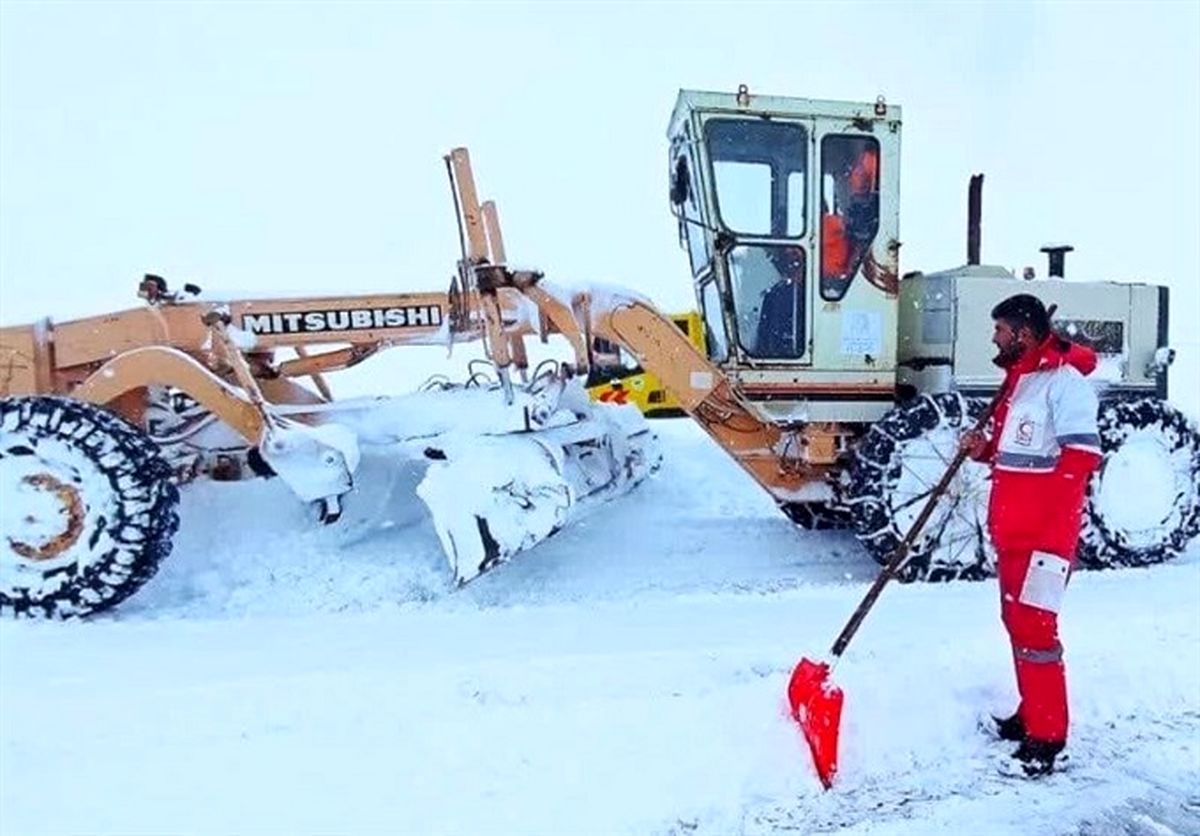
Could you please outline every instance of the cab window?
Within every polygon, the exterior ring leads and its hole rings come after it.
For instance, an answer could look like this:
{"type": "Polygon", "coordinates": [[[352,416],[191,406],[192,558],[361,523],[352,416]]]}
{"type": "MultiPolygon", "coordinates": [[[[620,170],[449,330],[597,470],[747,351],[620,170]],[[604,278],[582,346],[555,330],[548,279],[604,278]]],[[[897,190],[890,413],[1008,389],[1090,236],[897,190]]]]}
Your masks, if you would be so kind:
{"type": "Polygon", "coordinates": [[[879,192],[880,158],[878,141],[874,137],[857,135],[830,135],[823,138],[821,144],[820,290],[821,298],[836,302],[844,297],[853,279],[868,257],[879,228],[879,192]]]}
{"type": "Polygon", "coordinates": [[[701,289],[702,316],[703,316],[708,357],[715,362],[725,362],[729,356],[729,342],[724,320],[719,289],[715,280],[711,276],[701,289]]]}
{"type": "Polygon", "coordinates": [[[712,166],[718,216],[722,225],[732,233],[753,236],[799,238],[805,235],[807,228],[806,184],[807,174],[807,131],[802,125],[778,121],[714,118],[705,123],[705,139],[712,166]]]}
{"type": "Polygon", "coordinates": [[[603,383],[642,373],[643,369],[637,359],[618,344],[598,336],[592,338],[592,362],[585,386],[590,387],[603,383]]]}
{"type": "Polygon", "coordinates": [[[797,246],[773,245],[739,245],[732,248],[728,259],[730,280],[737,322],[738,343],[747,355],[755,358],[798,359],[806,352],[806,302],[805,283],[806,267],[805,250],[797,246]]]}
{"type": "Polygon", "coordinates": [[[690,182],[687,199],[683,206],[684,216],[690,221],[686,225],[686,233],[690,260],[694,277],[709,267],[711,256],[707,230],[703,224],[700,201],[701,195],[697,177],[699,170],[696,165],[694,144],[687,144],[685,155],[690,182]]]}

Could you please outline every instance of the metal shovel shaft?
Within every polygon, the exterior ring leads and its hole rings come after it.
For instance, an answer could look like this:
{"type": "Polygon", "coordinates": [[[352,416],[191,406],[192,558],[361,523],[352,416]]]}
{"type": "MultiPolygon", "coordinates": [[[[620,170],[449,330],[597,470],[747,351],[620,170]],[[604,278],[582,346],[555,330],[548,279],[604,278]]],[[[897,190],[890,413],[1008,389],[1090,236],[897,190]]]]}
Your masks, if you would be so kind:
{"type": "MultiPolygon", "coordinates": [[[[913,542],[920,533],[935,509],[941,497],[967,457],[967,450],[960,449],[935,487],[918,517],[894,552],[833,644],[831,655],[836,658],[840,657],[888,582],[894,577],[906,559],[913,542]]],[[[981,432],[990,420],[1006,393],[1006,389],[1002,386],[988,405],[972,429],[973,432],[981,432]]]]}

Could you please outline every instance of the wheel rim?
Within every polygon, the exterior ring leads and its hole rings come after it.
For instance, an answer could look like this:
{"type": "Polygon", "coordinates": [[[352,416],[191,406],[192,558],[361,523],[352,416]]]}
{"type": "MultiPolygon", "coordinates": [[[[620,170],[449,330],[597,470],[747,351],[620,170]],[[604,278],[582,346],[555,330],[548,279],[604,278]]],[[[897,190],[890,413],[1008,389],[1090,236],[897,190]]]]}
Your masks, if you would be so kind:
{"type": "Polygon", "coordinates": [[[20,484],[23,488],[12,498],[15,514],[5,514],[5,529],[13,533],[8,538],[9,545],[16,554],[33,561],[51,560],[61,555],[77,542],[83,530],[85,512],[81,494],[75,486],[64,483],[49,473],[39,472],[22,477],[20,484]]]}
{"type": "Polygon", "coordinates": [[[1132,548],[1146,548],[1159,545],[1168,533],[1178,525],[1181,505],[1179,499],[1195,489],[1191,484],[1181,484],[1181,475],[1188,472],[1188,449],[1173,450],[1167,448],[1160,434],[1147,430],[1134,430],[1118,447],[1107,454],[1094,493],[1096,509],[1106,528],[1118,536],[1123,543],[1132,548]]]}
{"type": "Polygon", "coordinates": [[[105,476],[73,446],[57,438],[43,438],[33,441],[19,433],[0,432],[0,485],[6,486],[8,501],[0,502],[0,528],[3,532],[2,548],[8,559],[0,561],[0,586],[6,586],[22,577],[37,578],[45,573],[80,561],[90,537],[109,537],[103,530],[112,509],[111,489],[105,476]]]}
{"type": "MultiPolygon", "coordinates": [[[[981,555],[989,566],[993,561],[987,530],[987,506],[990,487],[987,468],[972,462],[966,462],[951,481],[916,542],[914,551],[928,556],[930,569],[974,566],[979,563],[981,555]]],[[[916,521],[936,486],[953,460],[958,442],[958,429],[940,427],[896,447],[900,473],[888,501],[898,537],[903,537],[916,521]]]]}

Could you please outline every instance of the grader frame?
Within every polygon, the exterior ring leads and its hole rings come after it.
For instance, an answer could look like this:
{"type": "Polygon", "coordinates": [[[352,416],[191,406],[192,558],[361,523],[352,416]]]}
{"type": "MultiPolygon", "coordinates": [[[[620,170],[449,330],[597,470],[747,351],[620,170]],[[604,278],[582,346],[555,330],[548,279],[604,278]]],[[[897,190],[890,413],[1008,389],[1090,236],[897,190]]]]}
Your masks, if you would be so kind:
{"type": "Polygon", "coordinates": [[[149,387],[168,387],[183,392],[234,430],[251,448],[262,444],[274,416],[272,406],[288,406],[288,414],[302,421],[319,421],[319,406],[333,399],[324,375],[357,365],[382,350],[398,346],[482,340],[507,389],[512,368],[523,375],[529,366],[525,338],[562,335],[574,355],[561,374],[586,376],[592,361],[591,343],[596,336],[623,346],[656,375],[706,431],[779,501],[802,495],[806,488],[822,495],[825,476],[838,457],[838,434],[821,422],[790,429],[761,420],[744,406],[727,379],[651,302],[635,295],[561,288],[535,272],[508,268],[495,202],[479,203],[467,148],[456,148],[446,157],[459,211],[464,253],[449,292],[301,298],[248,299],[220,302],[189,301],[184,293],[170,293],[161,279],[149,275],[138,288],[146,307],[62,323],[43,322],[0,330],[0,395],[59,394],[105,406],[137,424],[144,424],[149,387]],[[289,348],[298,356],[277,361],[276,350],[289,348]],[[313,390],[297,383],[300,378],[311,378],[313,390]]]}

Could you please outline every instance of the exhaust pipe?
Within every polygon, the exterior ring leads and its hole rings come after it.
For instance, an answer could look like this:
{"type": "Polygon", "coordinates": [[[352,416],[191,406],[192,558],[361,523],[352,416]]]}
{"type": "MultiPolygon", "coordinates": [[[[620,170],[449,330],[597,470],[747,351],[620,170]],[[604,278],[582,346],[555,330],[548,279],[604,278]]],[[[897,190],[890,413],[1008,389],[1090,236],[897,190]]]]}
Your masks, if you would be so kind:
{"type": "Polygon", "coordinates": [[[981,223],[983,174],[971,175],[969,187],[968,209],[967,244],[967,265],[978,265],[980,261],[981,223]]]}
{"type": "Polygon", "coordinates": [[[1048,274],[1050,278],[1057,278],[1061,279],[1065,277],[1065,259],[1066,253],[1073,251],[1073,246],[1066,244],[1055,244],[1042,246],[1039,251],[1047,254],[1048,258],[1048,274]]]}

